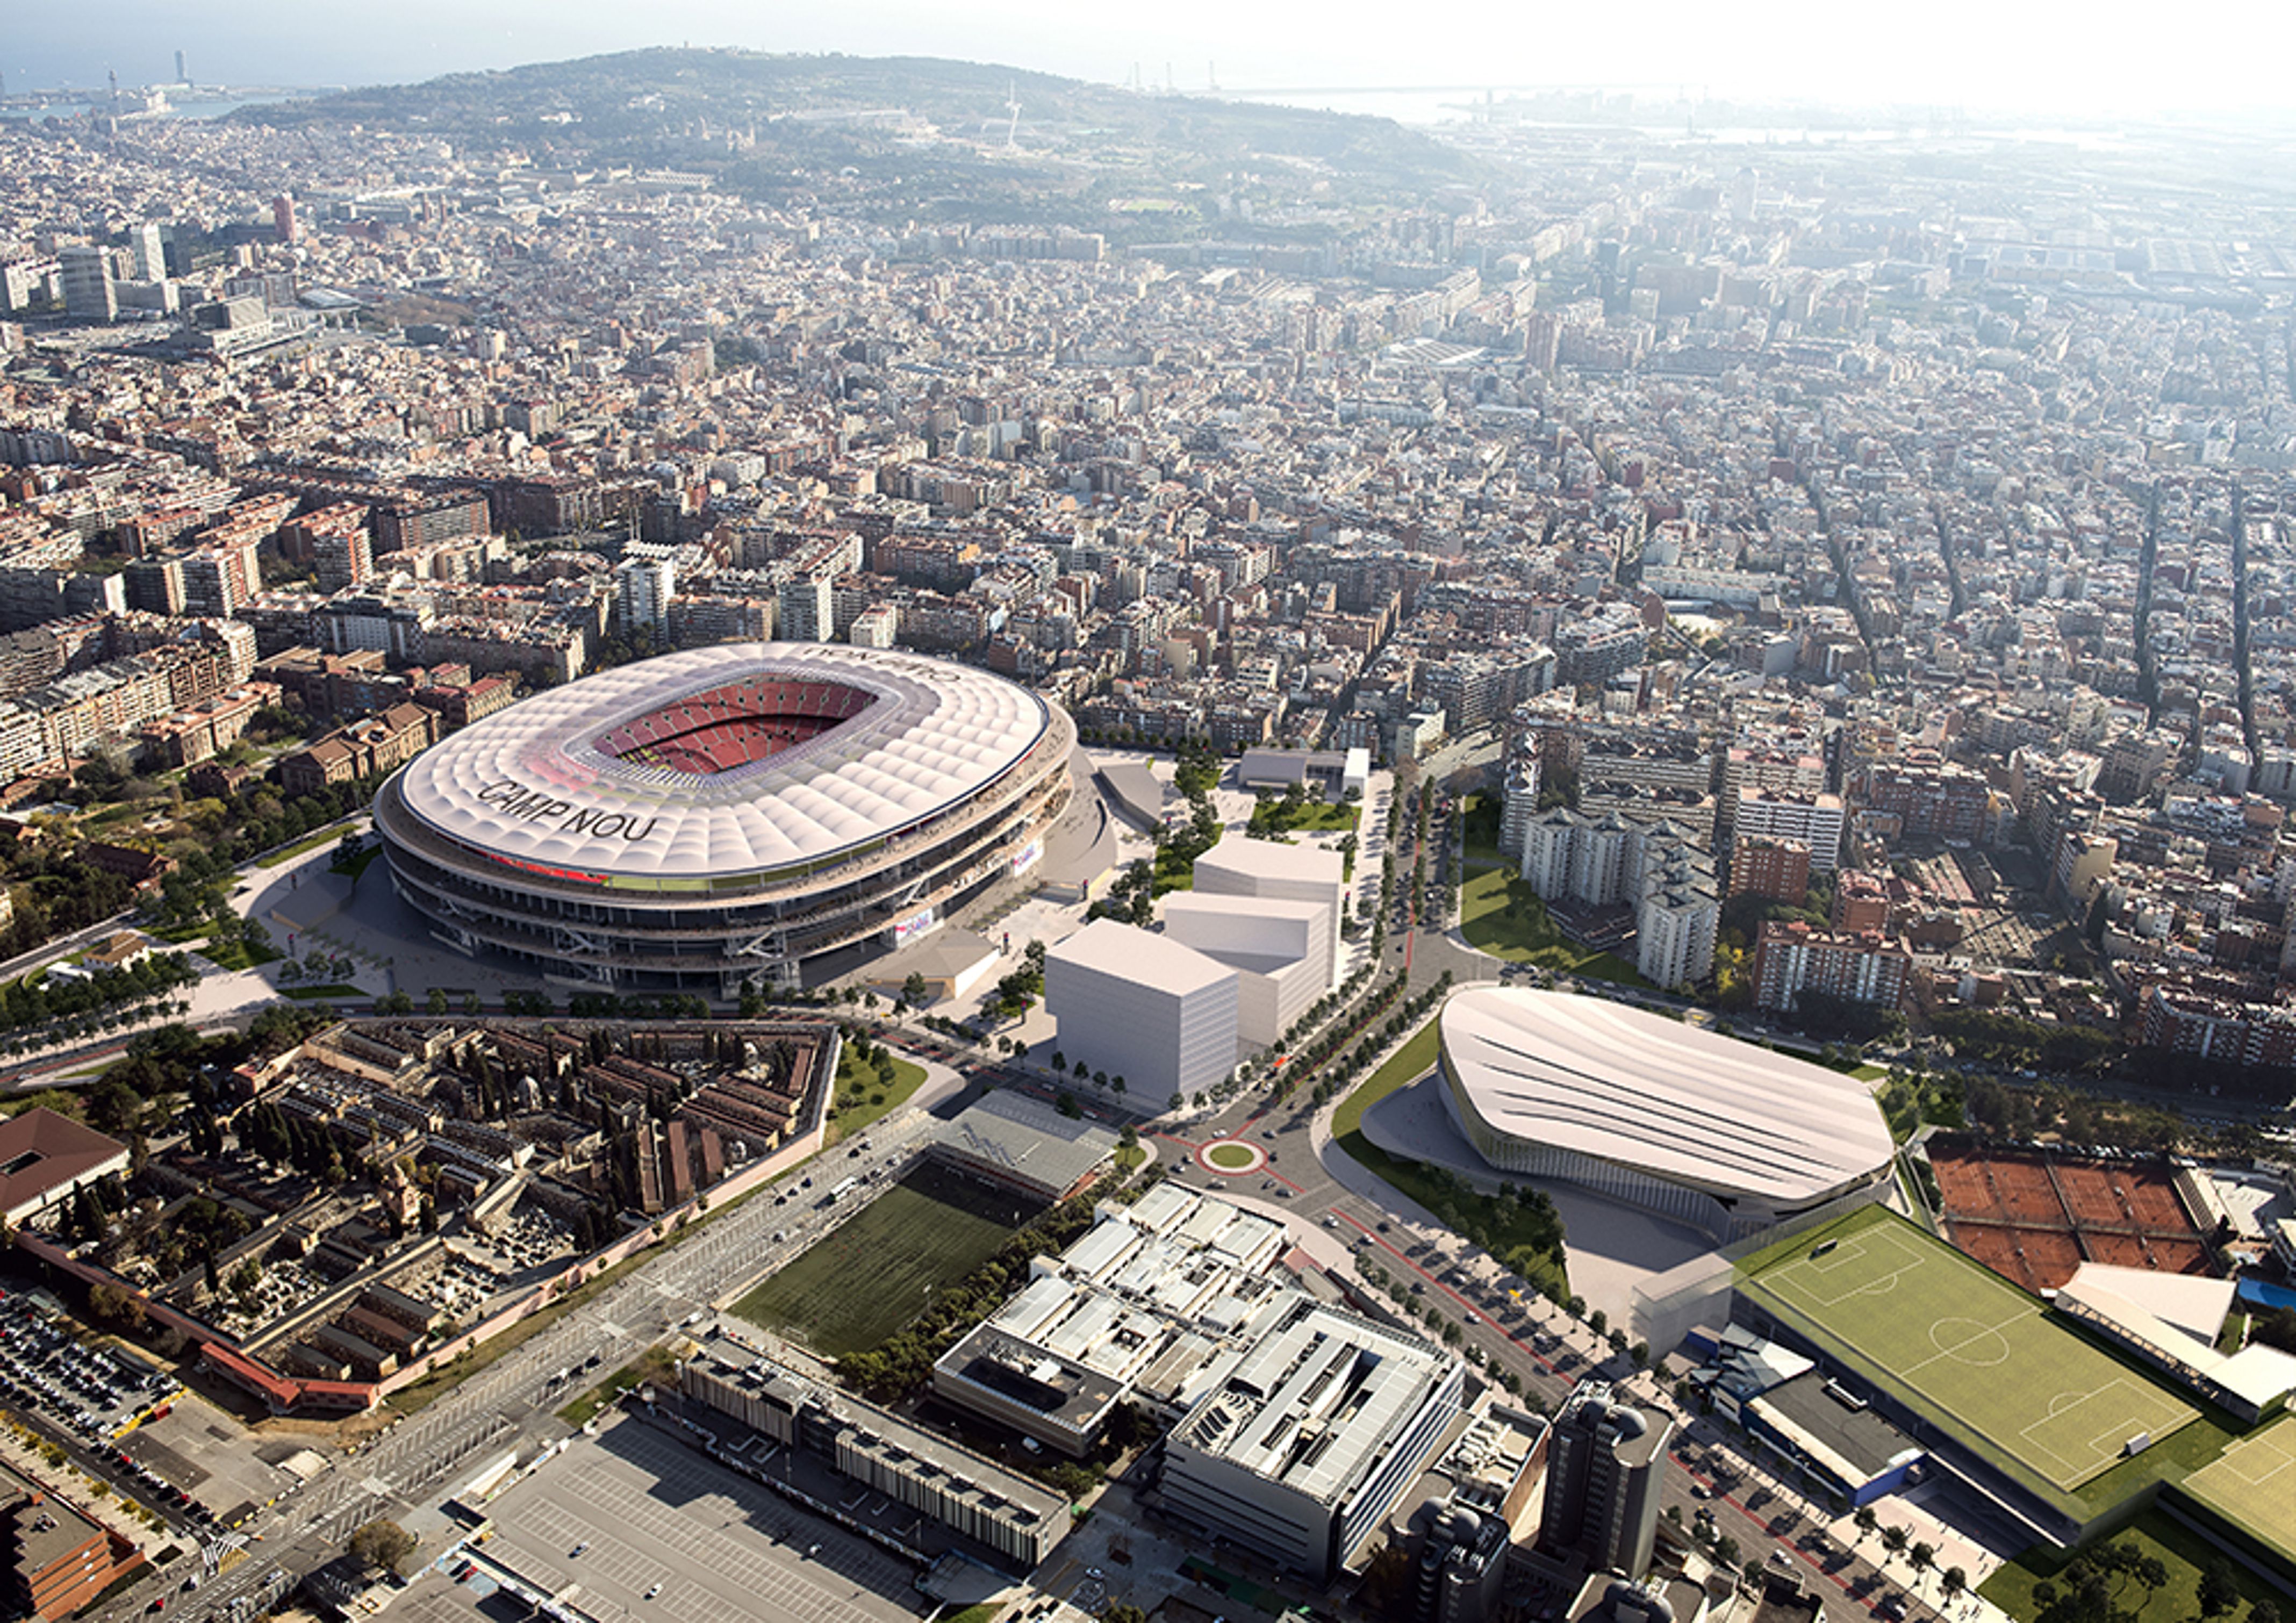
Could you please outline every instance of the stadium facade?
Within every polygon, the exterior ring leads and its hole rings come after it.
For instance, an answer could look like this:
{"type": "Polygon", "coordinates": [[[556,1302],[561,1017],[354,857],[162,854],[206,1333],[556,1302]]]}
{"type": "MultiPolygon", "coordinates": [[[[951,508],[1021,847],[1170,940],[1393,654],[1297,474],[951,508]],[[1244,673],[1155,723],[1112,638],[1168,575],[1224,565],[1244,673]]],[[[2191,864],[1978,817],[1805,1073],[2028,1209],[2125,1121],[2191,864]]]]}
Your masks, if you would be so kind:
{"type": "Polygon", "coordinates": [[[407,764],[378,794],[373,813],[398,895],[457,950],[507,956],[574,984],[612,990],[686,990],[730,998],[747,989],[798,985],[809,961],[900,945],[933,929],[966,899],[1040,860],[1045,836],[1071,794],[1072,725],[1058,706],[987,672],[895,651],[806,643],[726,643],[646,660],[537,694],[446,740],[407,764]]]}
{"type": "Polygon", "coordinates": [[[1483,1160],[1499,1170],[1559,1178],[1694,1225],[1726,1241],[1859,1193],[1888,1174],[1895,1149],[1882,1113],[1864,1084],[1833,1070],[1610,1000],[1521,989],[1479,988],[1454,994],[1439,1016],[1444,1095],[1449,1116],[1483,1160]]]}

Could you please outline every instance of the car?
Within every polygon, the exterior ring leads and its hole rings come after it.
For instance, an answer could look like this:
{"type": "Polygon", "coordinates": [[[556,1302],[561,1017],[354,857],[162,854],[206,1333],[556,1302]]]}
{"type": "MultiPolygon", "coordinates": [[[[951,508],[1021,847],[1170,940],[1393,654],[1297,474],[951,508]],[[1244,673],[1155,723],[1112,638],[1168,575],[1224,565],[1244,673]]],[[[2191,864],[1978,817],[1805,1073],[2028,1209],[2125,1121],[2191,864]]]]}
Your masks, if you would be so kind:
{"type": "Polygon", "coordinates": [[[1692,1498],[1699,1500],[1707,1500],[1712,1498],[1712,1490],[1703,1484],[1693,1483],[1689,1489],[1692,1498]]]}
{"type": "Polygon", "coordinates": [[[570,1557],[578,1558],[584,1554],[590,1547],[590,1542],[586,1540],[578,1543],[570,1553],[570,1557]]]}
{"type": "Polygon", "coordinates": [[[660,1595],[664,1586],[662,1582],[657,1581],[644,1593],[644,1599],[649,1601],[655,1599],[660,1595]]]}
{"type": "Polygon", "coordinates": [[[1103,1570],[1098,1567],[1088,1567],[1086,1575],[1087,1578],[1095,1582],[1103,1581],[1105,1576],[1103,1570]]]}

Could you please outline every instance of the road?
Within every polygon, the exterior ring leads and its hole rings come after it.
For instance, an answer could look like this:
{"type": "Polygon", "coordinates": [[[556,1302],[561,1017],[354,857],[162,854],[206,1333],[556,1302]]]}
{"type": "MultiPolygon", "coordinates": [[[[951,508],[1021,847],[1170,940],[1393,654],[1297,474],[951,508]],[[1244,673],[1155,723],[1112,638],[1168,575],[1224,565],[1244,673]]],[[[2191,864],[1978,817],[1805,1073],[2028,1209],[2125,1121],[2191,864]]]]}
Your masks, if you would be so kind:
{"type": "MultiPolygon", "coordinates": [[[[645,1261],[603,1292],[286,1496],[271,1510],[244,1524],[252,1558],[204,1585],[192,1606],[221,1623],[249,1614],[275,1568],[296,1578],[340,1553],[345,1538],[364,1522],[447,1497],[486,1462],[510,1448],[566,1435],[553,1413],[692,1316],[812,1243],[856,1208],[820,1209],[808,1179],[888,1174],[907,1160],[936,1123],[919,1111],[882,1119],[866,1136],[871,1148],[857,1158],[838,1151],[808,1163],[709,1221],[691,1238],[645,1261]]],[[[105,1623],[121,1623],[181,1583],[186,1570],[180,1563],[117,1597],[93,1616],[105,1623]]]]}
{"type": "MultiPolygon", "coordinates": [[[[644,1262],[604,1291],[295,1491],[249,1526],[254,1557],[202,1587],[193,1609],[217,1623],[239,1623],[273,1590],[335,1555],[350,1532],[367,1521],[444,1498],[488,1459],[565,1433],[553,1411],[689,1317],[812,1243],[849,1209],[820,1211],[800,1170],[712,1219],[693,1237],[644,1262]]],[[[1278,1107],[1250,1091],[1183,1135],[1158,1135],[1165,1152],[1185,1159],[1210,1138],[1247,1137],[1270,1154],[1267,1168],[1238,1178],[1209,1171],[1186,1159],[1184,1181],[1278,1204],[1296,1218],[1346,1234],[1388,1274],[1412,1285],[1414,1302],[1433,1305],[1491,1365],[1513,1371],[1548,1408],[1611,1356],[1589,1331],[1533,1296],[1518,1300],[1466,1267],[1464,1242],[1432,1226],[1414,1227],[1407,1203],[1310,1130],[1316,1109],[1303,1094],[1278,1107]]],[[[1882,1577],[1853,1553],[1802,1541],[1804,1515],[1716,1436],[1703,1435],[1680,1450],[1668,1499],[1685,1523],[1710,1508],[1719,1530],[1756,1558],[1774,1547],[1863,1606],[1883,1593],[1882,1577]]],[[[1397,926],[1380,955],[1402,963],[1414,993],[1448,971],[1460,982],[1492,980],[1493,962],[1415,922],[1397,926]]],[[[873,1176],[897,1168],[934,1124],[912,1109],[878,1123],[864,1155],[815,1161],[810,1176],[873,1176]]],[[[972,1074],[1042,1089],[1041,1081],[964,1051],[936,1046],[937,1054],[972,1074]]],[[[164,1585],[157,1577],[106,1604],[100,1623],[121,1623],[147,1607],[164,1585]]],[[[1628,1374],[1624,1360],[1611,1360],[1610,1375],[1628,1374]]],[[[1416,828],[1404,837],[1415,856],[1416,828]]]]}

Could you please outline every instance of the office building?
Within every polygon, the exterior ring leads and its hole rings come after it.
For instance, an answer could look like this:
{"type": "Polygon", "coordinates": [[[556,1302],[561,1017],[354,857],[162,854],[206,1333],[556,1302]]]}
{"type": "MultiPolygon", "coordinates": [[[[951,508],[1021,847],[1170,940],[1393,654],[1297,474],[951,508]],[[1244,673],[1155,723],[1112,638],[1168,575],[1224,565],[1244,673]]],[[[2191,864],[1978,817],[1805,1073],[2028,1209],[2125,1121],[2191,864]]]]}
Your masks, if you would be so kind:
{"type": "Polygon", "coordinates": [[[1165,934],[1238,972],[1238,1036],[1244,1043],[1273,1045],[1331,987],[1331,937],[1336,926],[1328,907],[1320,903],[1177,891],[1163,899],[1165,934]]]}
{"type": "Polygon", "coordinates": [[[706,1335],[680,1369],[679,1390],[688,1400],[736,1420],[764,1437],[826,1464],[859,1488],[918,1511],[1023,1571],[1041,1562],[1066,1532],[1070,1520],[1065,1497],[895,1415],[845,1393],[827,1389],[721,1328],[706,1335]]]}
{"type": "Polygon", "coordinates": [[[1045,968],[1046,1007],[1059,1024],[1059,1045],[1070,1063],[1125,1078],[1130,1096],[1152,1102],[1206,1090],[1226,1077],[1237,1063],[1238,987],[1236,971],[1173,939],[1102,918],[1050,948],[1045,968]]]}
{"type": "Polygon", "coordinates": [[[1247,1546],[1269,1562],[1316,1585],[1329,1582],[1374,1532],[1434,1453],[1461,1410],[1466,1372],[1461,1360],[1414,1334],[1389,1331],[1301,1296],[1281,1306],[1246,1356],[1205,1394],[1168,1439],[1162,1486],[1168,1513],[1247,1546]]]}
{"type": "Polygon", "coordinates": [[[1336,983],[1341,939],[1336,922],[1346,916],[1347,897],[1344,860],[1338,850],[1306,843],[1293,845],[1245,839],[1226,839],[1196,859],[1193,889],[1202,895],[1244,896],[1315,903],[1328,908],[1335,923],[1331,934],[1331,980],[1336,983]]]}
{"type": "Polygon", "coordinates": [[[77,245],[63,248],[59,254],[66,316],[73,318],[109,322],[117,319],[119,308],[111,250],[97,246],[77,245]]]}
{"type": "Polygon", "coordinates": [[[275,197],[272,207],[275,234],[279,242],[291,244],[300,241],[301,230],[294,201],[291,194],[282,193],[275,197]]]}
{"type": "Polygon", "coordinates": [[[1538,1547],[1550,1556],[1576,1562],[1589,1571],[1613,1571],[1639,1579],[1649,1569],[1655,1540],[1672,1419],[1661,1411],[1633,1406],[1604,1382],[1588,1380],[1577,1387],[1553,1422],[1538,1547]]]}

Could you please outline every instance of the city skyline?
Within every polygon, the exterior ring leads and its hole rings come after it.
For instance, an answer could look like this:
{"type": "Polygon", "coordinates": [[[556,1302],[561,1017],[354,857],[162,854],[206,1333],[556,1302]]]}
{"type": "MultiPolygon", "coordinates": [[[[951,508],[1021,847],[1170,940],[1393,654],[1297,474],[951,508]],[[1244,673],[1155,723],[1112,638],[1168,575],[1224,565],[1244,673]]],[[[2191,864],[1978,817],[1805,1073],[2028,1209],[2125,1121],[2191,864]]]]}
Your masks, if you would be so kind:
{"type": "Polygon", "coordinates": [[[1987,7],[1964,0],[1926,12],[1916,28],[1852,27],[1806,0],[1768,8],[1759,24],[1725,23],[1702,9],[1670,2],[1650,12],[1630,38],[1591,13],[1524,25],[1513,11],[1483,0],[1448,12],[1444,29],[1397,37],[1367,11],[1323,10],[1311,33],[1288,7],[1180,0],[1132,23],[1095,16],[1087,22],[1042,0],[1006,0],[986,13],[882,0],[820,12],[758,15],[719,0],[679,0],[637,13],[593,5],[546,6],[523,0],[472,10],[422,0],[385,36],[338,27],[328,12],[268,1],[193,18],[146,0],[136,0],[94,29],[70,12],[40,12],[17,25],[1,68],[17,92],[50,86],[172,83],[179,50],[195,83],[315,86],[386,84],[659,45],[693,45],[780,53],[901,53],[989,61],[1093,81],[1227,89],[1273,99],[1325,100],[1345,111],[1365,93],[1403,87],[1675,86],[1683,98],[2033,118],[2097,122],[2275,112],[2283,103],[2274,69],[2296,42],[2296,26],[2280,8],[2242,4],[2210,29],[2160,37],[2073,25],[2062,7],[2033,4],[1987,7]]]}

